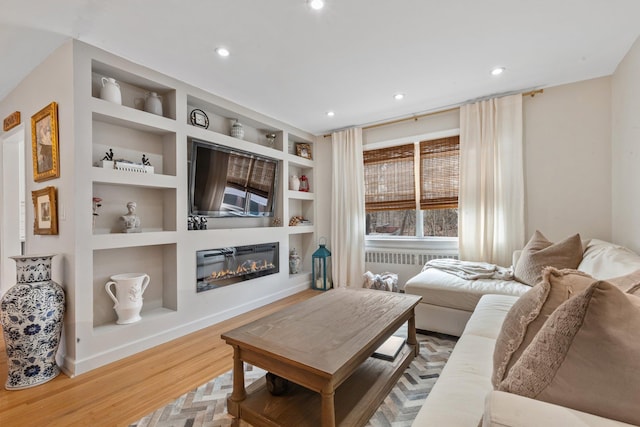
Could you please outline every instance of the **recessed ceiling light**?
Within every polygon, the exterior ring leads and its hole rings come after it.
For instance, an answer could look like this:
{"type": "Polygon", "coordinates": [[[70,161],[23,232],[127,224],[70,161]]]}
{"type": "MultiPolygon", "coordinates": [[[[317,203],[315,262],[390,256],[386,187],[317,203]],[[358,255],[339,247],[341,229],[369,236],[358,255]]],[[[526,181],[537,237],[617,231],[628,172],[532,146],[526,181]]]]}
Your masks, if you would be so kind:
{"type": "Polygon", "coordinates": [[[324,6],[324,0],[310,0],[309,3],[310,7],[315,10],[319,10],[323,8],[324,6]]]}
{"type": "Polygon", "coordinates": [[[405,95],[402,93],[397,93],[394,95],[394,99],[397,100],[401,100],[403,99],[405,95]]]}
{"type": "Polygon", "coordinates": [[[227,57],[230,55],[230,51],[226,48],[222,47],[219,47],[215,49],[215,50],[218,55],[222,57],[227,57]]]}
{"type": "Polygon", "coordinates": [[[505,68],[503,67],[495,67],[491,72],[492,75],[497,76],[501,74],[505,71],[505,68]]]}
{"type": "Polygon", "coordinates": [[[329,117],[333,117],[335,114],[335,112],[333,111],[329,111],[325,114],[329,117]]]}

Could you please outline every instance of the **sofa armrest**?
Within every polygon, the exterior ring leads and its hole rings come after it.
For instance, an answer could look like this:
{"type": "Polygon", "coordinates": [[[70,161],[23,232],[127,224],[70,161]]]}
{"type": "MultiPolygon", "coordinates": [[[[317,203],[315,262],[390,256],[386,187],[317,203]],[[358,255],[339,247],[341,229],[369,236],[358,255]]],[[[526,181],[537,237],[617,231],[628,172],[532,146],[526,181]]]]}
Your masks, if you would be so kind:
{"type": "Polygon", "coordinates": [[[485,402],[485,410],[482,423],[483,427],[493,426],[498,427],[514,426],[523,427],[563,427],[567,426],[578,427],[613,427],[632,426],[625,423],[605,418],[557,405],[524,397],[519,395],[497,391],[492,391],[487,396],[485,402]]]}

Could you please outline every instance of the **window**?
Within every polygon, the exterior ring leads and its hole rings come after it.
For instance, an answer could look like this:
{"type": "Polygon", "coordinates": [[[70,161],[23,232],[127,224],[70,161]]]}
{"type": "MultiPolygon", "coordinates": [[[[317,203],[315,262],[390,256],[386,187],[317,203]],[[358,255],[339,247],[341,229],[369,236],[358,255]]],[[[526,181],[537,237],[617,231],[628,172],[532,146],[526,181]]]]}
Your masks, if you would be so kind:
{"type": "Polygon", "coordinates": [[[457,237],[458,217],[459,157],[459,136],[453,136],[434,140],[364,151],[366,234],[370,236],[423,236],[457,237]]]}

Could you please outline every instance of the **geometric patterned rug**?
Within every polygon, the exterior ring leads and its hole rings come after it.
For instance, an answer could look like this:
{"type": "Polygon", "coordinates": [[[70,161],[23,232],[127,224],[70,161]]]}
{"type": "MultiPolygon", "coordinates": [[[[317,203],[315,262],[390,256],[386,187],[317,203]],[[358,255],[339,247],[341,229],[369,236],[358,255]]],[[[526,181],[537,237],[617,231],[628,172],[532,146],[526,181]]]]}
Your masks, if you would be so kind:
{"type": "MultiPolygon", "coordinates": [[[[366,426],[371,427],[409,427],[437,379],[457,341],[457,337],[441,334],[424,332],[417,335],[420,346],[420,355],[414,359],[366,426]]],[[[232,418],[226,411],[226,400],[232,389],[232,372],[230,371],[185,394],[169,404],[149,414],[129,427],[193,427],[198,426],[215,427],[230,426],[232,418]]],[[[247,386],[265,374],[265,370],[245,364],[245,380],[247,386]]],[[[241,422],[241,427],[249,426],[249,423],[241,422]]],[[[407,334],[401,327],[399,335],[407,334]]]]}

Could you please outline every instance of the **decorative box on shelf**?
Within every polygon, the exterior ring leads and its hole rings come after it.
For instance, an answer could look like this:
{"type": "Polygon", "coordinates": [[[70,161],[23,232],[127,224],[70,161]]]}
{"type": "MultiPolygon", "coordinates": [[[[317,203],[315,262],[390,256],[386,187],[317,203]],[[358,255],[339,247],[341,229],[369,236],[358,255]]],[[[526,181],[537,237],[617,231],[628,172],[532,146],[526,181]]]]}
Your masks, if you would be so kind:
{"type": "Polygon", "coordinates": [[[119,160],[102,160],[101,162],[103,168],[132,172],[145,173],[154,174],[154,167],[137,163],[132,163],[127,161],[119,160]]]}

